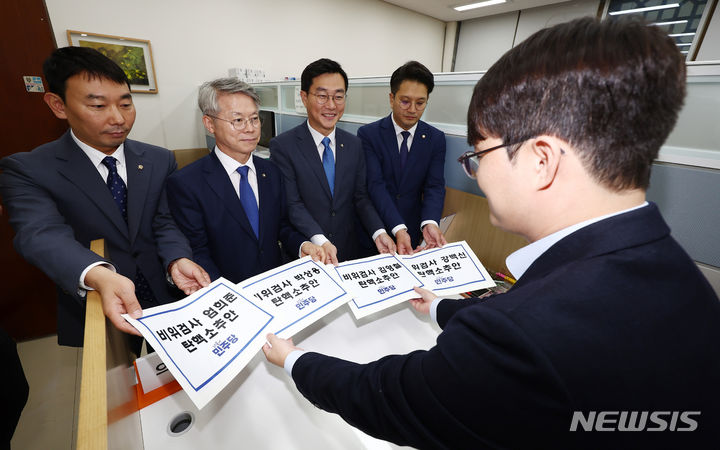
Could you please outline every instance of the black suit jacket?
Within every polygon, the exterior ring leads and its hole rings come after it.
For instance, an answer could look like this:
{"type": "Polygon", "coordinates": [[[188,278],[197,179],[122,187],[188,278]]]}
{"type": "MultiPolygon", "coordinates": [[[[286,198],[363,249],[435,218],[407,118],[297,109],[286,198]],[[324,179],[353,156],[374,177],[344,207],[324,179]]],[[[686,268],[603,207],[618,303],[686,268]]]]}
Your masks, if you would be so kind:
{"type": "Polygon", "coordinates": [[[460,449],[499,448],[715,448],[720,438],[720,358],[717,350],[720,339],[720,302],[701,273],[672,237],[655,204],[598,222],[563,238],[538,258],[510,291],[481,302],[475,299],[439,302],[438,321],[443,329],[434,348],[401,356],[389,356],[364,366],[311,352],[299,357],[293,368],[293,377],[299,390],[311,401],[374,436],[419,448],[460,449]],[[701,411],[696,432],[627,432],[569,431],[574,411],[701,411]]]}
{"type": "Polygon", "coordinates": [[[389,231],[398,225],[403,223],[407,226],[413,248],[417,247],[422,241],[420,226],[423,220],[433,220],[439,224],[444,204],[445,190],[444,170],[446,146],[444,133],[422,121],[418,123],[405,167],[401,169],[396,135],[391,115],[375,122],[365,125],[359,129],[357,135],[362,141],[367,161],[368,191],[374,205],[389,231]]]}
{"type": "Polygon", "coordinates": [[[190,242],[196,262],[204,268],[213,280],[222,276],[235,283],[283,264],[278,240],[296,258],[300,247],[305,238],[292,228],[287,218],[287,210],[281,173],[272,162],[253,156],[253,163],[257,173],[259,204],[259,238],[255,235],[226,171],[214,152],[175,173],[169,178],[167,187],[170,208],[176,221],[190,242]]]}
{"type": "Polygon", "coordinates": [[[278,166],[283,174],[287,197],[290,221],[303,235],[311,237],[317,234],[323,234],[337,247],[339,261],[354,259],[365,255],[368,248],[374,248],[368,237],[377,230],[383,228],[383,224],[372,204],[367,191],[365,157],[360,140],[355,136],[336,127],[336,151],[334,195],[330,194],[329,186],[318,151],[307,124],[304,123],[272,139],[270,145],[271,158],[278,166]]]}
{"type": "Polygon", "coordinates": [[[119,273],[134,281],[138,266],[146,279],[158,303],[150,304],[140,303],[143,308],[175,300],[175,294],[166,281],[166,270],[170,262],[181,257],[193,257],[187,241],[174,222],[168,208],[165,191],[165,180],[176,168],[175,158],[169,150],[127,139],[124,145],[128,183],[128,223],[124,220],[106,184],[90,160],[74,141],[69,131],[57,140],[43,145],[30,152],[16,153],[1,160],[0,191],[15,233],[14,245],[19,254],[50,277],[58,286],[58,341],[60,345],[81,346],[83,342],[85,299],[78,296],[78,283],[82,272],[89,264],[103,260],[88,249],[91,240],[104,238],[110,261],[119,273]]]}

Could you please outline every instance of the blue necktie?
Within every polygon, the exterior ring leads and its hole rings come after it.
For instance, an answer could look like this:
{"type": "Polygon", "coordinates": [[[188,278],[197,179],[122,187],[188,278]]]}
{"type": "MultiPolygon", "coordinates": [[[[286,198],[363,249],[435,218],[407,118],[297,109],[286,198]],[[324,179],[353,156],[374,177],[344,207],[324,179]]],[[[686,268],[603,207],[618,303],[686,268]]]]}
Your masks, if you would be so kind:
{"type": "Polygon", "coordinates": [[[259,237],[259,216],[258,207],[254,193],[248,181],[248,176],[249,166],[242,166],[237,168],[237,171],[240,175],[239,193],[241,202],[251,226],[256,236],[259,237]]]}
{"type": "Polygon", "coordinates": [[[322,160],[324,169],[328,182],[331,194],[334,195],[335,163],[333,153],[330,147],[330,140],[328,137],[324,137],[321,141],[324,147],[323,157],[322,160]]]}
{"type": "Polygon", "coordinates": [[[406,163],[409,151],[407,144],[407,141],[410,135],[409,131],[402,131],[401,134],[403,137],[402,143],[401,143],[399,152],[400,160],[400,167],[402,171],[406,163]]]}
{"type": "MultiPolygon", "coordinates": [[[[115,202],[122,214],[124,220],[127,224],[127,188],[125,183],[120,176],[116,168],[117,159],[111,156],[107,156],[101,161],[109,169],[109,174],[107,180],[107,185],[115,202]]],[[[134,281],[136,298],[143,302],[155,302],[154,296],[147,280],[141,272],[139,266],[137,266],[135,279],[134,281]]]]}
{"type": "Polygon", "coordinates": [[[117,161],[113,156],[106,156],[101,162],[108,168],[109,172],[107,180],[107,185],[116,204],[121,212],[123,218],[127,223],[127,188],[124,182],[118,173],[116,165],[117,161]]]}

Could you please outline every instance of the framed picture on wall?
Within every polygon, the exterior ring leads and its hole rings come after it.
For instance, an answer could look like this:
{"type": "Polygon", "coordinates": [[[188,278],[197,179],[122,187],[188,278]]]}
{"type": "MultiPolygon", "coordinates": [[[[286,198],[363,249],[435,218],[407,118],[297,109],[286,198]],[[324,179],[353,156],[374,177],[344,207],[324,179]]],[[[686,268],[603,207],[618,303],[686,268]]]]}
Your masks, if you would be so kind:
{"type": "Polygon", "coordinates": [[[150,41],[146,40],[92,33],[72,30],[67,30],[68,41],[71,46],[90,47],[99,51],[118,64],[125,72],[130,82],[131,92],[136,93],[147,93],[156,94],[158,91],[151,49],[150,41]]]}

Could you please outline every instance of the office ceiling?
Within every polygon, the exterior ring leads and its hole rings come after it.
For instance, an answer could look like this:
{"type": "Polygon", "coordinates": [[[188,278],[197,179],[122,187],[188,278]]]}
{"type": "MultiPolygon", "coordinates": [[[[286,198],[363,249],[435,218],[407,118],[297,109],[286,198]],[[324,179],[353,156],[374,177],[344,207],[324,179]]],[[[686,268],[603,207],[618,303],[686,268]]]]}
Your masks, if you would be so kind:
{"type": "Polygon", "coordinates": [[[446,22],[459,21],[531,8],[563,2],[568,0],[508,0],[503,4],[488,6],[462,12],[455,11],[452,7],[477,2],[482,0],[383,0],[383,1],[441,20],[446,22]]]}

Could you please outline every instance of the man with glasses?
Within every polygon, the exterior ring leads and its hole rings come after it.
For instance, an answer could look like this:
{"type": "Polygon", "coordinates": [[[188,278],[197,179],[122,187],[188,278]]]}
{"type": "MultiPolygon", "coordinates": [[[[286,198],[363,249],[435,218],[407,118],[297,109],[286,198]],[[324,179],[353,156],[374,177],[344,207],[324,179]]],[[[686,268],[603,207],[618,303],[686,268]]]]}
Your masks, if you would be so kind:
{"type": "MultiPolygon", "coordinates": [[[[177,168],[173,153],[165,149],[128,139],[136,114],[127,77],[119,66],[96,50],[80,47],[68,47],[55,50],[42,66],[49,88],[43,99],[57,117],[68,121],[69,130],[59,139],[28,152],[11,155],[1,161],[0,190],[16,234],[14,241],[17,252],[49,276],[58,285],[58,341],[60,345],[83,346],[85,301],[86,290],[95,289],[101,294],[104,313],[118,329],[133,334],[140,334],[120,316],[126,312],[135,317],[141,317],[141,307],[155,306],[176,300],[180,294],[168,284],[168,275],[186,295],[210,283],[207,273],[191,260],[192,253],[187,241],[170,216],[165,195],[165,180],[177,168]],[[103,260],[89,249],[90,240],[104,238],[109,257],[103,260]]],[[[131,344],[138,355],[142,341],[136,338],[131,344]]]]}
{"type": "Polygon", "coordinates": [[[357,135],[362,140],[367,161],[368,189],[371,198],[386,227],[391,230],[396,239],[399,254],[410,254],[424,239],[427,249],[444,245],[446,241],[438,226],[443,209],[445,190],[444,172],[445,152],[445,133],[420,120],[434,86],[434,75],[423,65],[416,61],[410,61],[394,71],[391,77],[389,98],[392,112],[389,116],[359,128],[357,135]]]}
{"type": "Polygon", "coordinates": [[[171,211],[176,221],[189,240],[196,260],[204,266],[213,281],[221,276],[235,283],[283,264],[279,241],[289,254],[302,256],[310,255],[317,261],[325,261],[325,251],[307,240],[291,226],[287,218],[287,209],[281,173],[272,162],[253,155],[260,138],[259,97],[251,86],[235,78],[222,78],[202,84],[199,91],[198,104],[203,114],[203,125],[215,137],[216,145],[212,153],[173,174],[168,181],[168,197],[171,211]]]}
{"type": "Polygon", "coordinates": [[[307,110],[308,121],[270,140],[271,159],[278,165],[284,176],[288,202],[290,222],[302,233],[311,237],[312,242],[323,247],[326,251],[328,263],[354,259],[371,254],[372,244],[367,237],[371,236],[379,253],[394,253],[396,249],[394,242],[387,233],[367,193],[366,170],[365,158],[360,141],[357,137],[335,126],[344,113],[348,84],[347,75],[337,62],[327,59],[320,59],[308,65],[301,74],[301,99],[307,110]]]}
{"type": "Polygon", "coordinates": [[[269,334],[264,350],[268,359],[289,371],[299,391],[320,408],[340,414],[348,422],[370,434],[399,444],[426,449],[538,448],[608,449],[613,448],[716,448],[720,438],[720,363],[716,343],[720,342],[720,301],[696,266],[671,235],[656,206],[644,200],[653,161],[674,126],[685,95],[685,60],[664,30],[640,22],[606,21],[584,18],[539,31],[503,55],[476,84],[468,111],[468,139],[477,151],[459,158],[487,196],[492,223],[532,242],[508,257],[507,264],[518,282],[507,292],[484,299],[441,300],[425,289],[417,289],[423,297],[411,301],[418,311],[430,314],[443,329],[433,348],[359,364],[297,349],[291,342],[269,334]]]}

